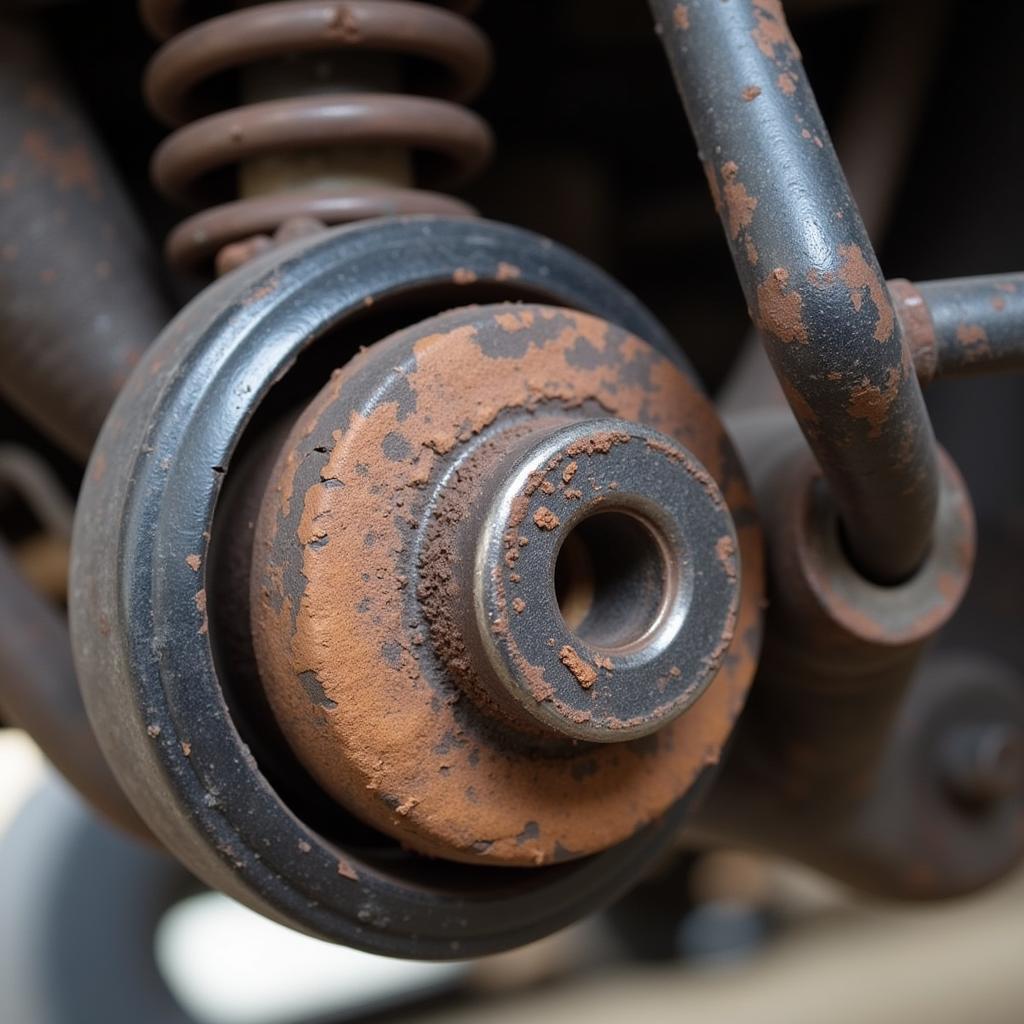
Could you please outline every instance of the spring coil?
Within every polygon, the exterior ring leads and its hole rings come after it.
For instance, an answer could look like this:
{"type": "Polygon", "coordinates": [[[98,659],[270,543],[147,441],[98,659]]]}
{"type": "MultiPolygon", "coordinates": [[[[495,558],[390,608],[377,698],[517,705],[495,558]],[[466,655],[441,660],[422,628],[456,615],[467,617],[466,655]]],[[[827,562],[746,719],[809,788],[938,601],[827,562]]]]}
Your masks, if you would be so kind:
{"type": "Polygon", "coordinates": [[[166,257],[173,270],[202,271],[227,246],[274,232],[287,222],[312,220],[329,226],[378,216],[425,213],[465,215],[476,212],[462,201],[441,193],[394,183],[318,181],[307,187],[276,189],[225,202],[224,172],[255,159],[341,150],[345,147],[381,147],[418,155],[417,176],[429,187],[452,188],[472,178],[487,162],[494,146],[490,129],[480,117],[462,105],[477,96],[491,72],[492,56],[488,39],[466,17],[478,0],[431,5],[419,0],[288,0],[251,4],[193,24],[192,12],[203,6],[187,0],[139,0],[143,22],[163,44],[147,68],[143,89],[152,112],[175,131],[155,151],[150,170],[155,187],[170,201],[206,208],[177,225],[166,240],[166,257]],[[415,94],[337,91],[247,103],[224,110],[217,98],[223,75],[300,54],[321,56],[354,51],[412,59],[421,72],[415,94]]]}

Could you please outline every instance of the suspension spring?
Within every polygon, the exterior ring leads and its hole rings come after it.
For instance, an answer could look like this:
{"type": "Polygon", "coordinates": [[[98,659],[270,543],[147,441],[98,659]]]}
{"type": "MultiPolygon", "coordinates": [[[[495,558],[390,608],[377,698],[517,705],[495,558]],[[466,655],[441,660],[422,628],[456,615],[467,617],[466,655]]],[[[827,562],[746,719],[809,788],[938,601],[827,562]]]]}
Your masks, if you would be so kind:
{"type": "Polygon", "coordinates": [[[288,0],[243,4],[206,20],[196,21],[197,5],[184,0],[140,0],[141,15],[148,29],[163,42],[146,71],[144,90],[151,111],[174,131],[155,152],[150,170],[155,186],[170,201],[200,209],[173,229],[165,245],[168,264],[177,271],[205,271],[214,260],[221,271],[238,263],[237,252],[269,247],[271,234],[290,224],[334,225],[379,216],[432,213],[464,216],[476,212],[463,201],[430,189],[458,187],[480,172],[494,148],[490,129],[479,116],[464,106],[480,92],[490,73],[493,55],[487,37],[466,17],[478,0],[430,4],[419,0],[288,0]]]}

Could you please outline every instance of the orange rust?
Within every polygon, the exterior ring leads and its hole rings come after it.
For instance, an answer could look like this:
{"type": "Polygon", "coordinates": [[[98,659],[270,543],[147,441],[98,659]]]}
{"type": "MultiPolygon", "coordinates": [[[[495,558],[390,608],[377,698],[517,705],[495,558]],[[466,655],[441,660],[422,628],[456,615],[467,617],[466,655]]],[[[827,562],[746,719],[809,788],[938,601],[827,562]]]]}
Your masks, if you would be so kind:
{"type": "Polygon", "coordinates": [[[891,368],[887,371],[884,385],[880,387],[871,384],[867,377],[863,377],[861,381],[851,389],[848,410],[849,415],[854,418],[866,420],[870,426],[868,437],[876,438],[881,436],[882,428],[887,420],[891,406],[898,396],[904,378],[899,369],[891,368]]]}
{"type": "Polygon", "coordinates": [[[578,470],[578,465],[576,461],[570,461],[563,470],[562,475],[562,480],[565,485],[568,485],[572,480],[578,470]]]}
{"type": "Polygon", "coordinates": [[[39,130],[29,130],[22,137],[21,148],[24,154],[37,165],[40,171],[51,175],[60,191],[68,191],[78,188],[84,189],[91,199],[98,201],[102,196],[97,170],[87,147],[82,144],[63,147],[52,142],[46,134],[39,130]]]}
{"type": "Polygon", "coordinates": [[[851,302],[855,310],[860,311],[865,290],[876,307],[877,318],[873,336],[876,341],[883,343],[889,341],[893,336],[895,325],[895,316],[883,282],[868,264],[859,246],[852,244],[839,247],[838,251],[842,259],[842,264],[839,271],[839,277],[849,290],[851,302]]]}
{"type": "Polygon", "coordinates": [[[792,96],[796,91],[798,79],[796,75],[790,71],[779,73],[779,75],[776,81],[779,89],[787,96],[792,96]]]}
{"type": "Polygon", "coordinates": [[[208,633],[207,602],[205,587],[196,593],[194,599],[195,605],[202,617],[202,621],[199,631],[200,636],[208,633]]]}
{"type": "Polygon", "coordinates": [[[595,668],[578,654],[572,646],[564,645],[559,652],[559,659],[584,689],[589,689],[597,680],[598,674],[595,668]]]}
{"type": "Polygon", "coordinates": [[[759,260],[759,253],[748,232],[744,236],[744,243],[746,256],[748,261],[752,266],[757,264],[759,260]]]}
{"type": "Polygon", "coordinates": [[[688,31],[690,27],[689,11],[687,5],[681,3],[677,3],[674,8],[673,15],[674,22],[677,28],[683,31],[688,31]]]}
{"type": "Polygon", "coordinates": [[[560,518],[545,506],[542,506],[535,511],[533,519],[535,524],[538,528],[547,531],[555,530],[560,524],[560,518]]]}
{"type": "Polygon", "coordinates": [[[743,183],[737,180],[739,166],[733,161],[727,161],[722,167],[722,176],[724,183],[722,191],[727,215],[727,229],[731,239],[736,240],[739,236],[740,232],[749,226],[758,203],[757,198],[750,195],[743,183]]]}
{"type": "Polygon", "coordinates": [[[735,578],[737,574],[737,569],[735,557],[736,548],[733,540],[728,534],[720,538],[716,544],[716,554],[719,561],[725,568],[726,574],[731,578],[735,578]]]}
{"type": "Polygon", "coordinates": [[[991,299],[991,306],[998,312],[1004,311],[1006,304],[1005,300],[1000,296],[996,296],[991,299]]]}
{"type": "MultiPolygon", "coordinates": [[[[761,545],[751,497],[709,399],[668,360],[609,325],[581,314],[547,311],[527,333],[506,334],[509,351],[482,347],[474,329],[464,326],[441,332],[402,332],[356,356],[300,417],[282,451],[257,526],[253,583],[253,628],[261,676],[276,717],[294,750],[322,787],[357,815],[419,849],[458,860],[529,866],[600,849],[625,838],[685,793],[703,767],[715,762],[742,706],[753,672],[760,629],[763,571],[761,545]],[[591,405],[614,417],[646,423],[689,448],[721,484],[736,521],[743,570],[735,642],[713,684],[693,707],[662,730],[654,747],[625,743],[522,757],[469,728],[467,703],[453,675],[441,686],[427,670],[429,650],[457,660],[458,646],[443,647],[445,624],[410,620],[410,601],[424,602],[408,580],[409,523],[419,516],[426,487],[442,471],[446,454],[514,414],[580,415],[591,405]],[[411,411],[387,401],[337,417],[354,380],[369,366],[401,377],[416,401],[411,411]],[[315,445],[329,446],[319,480],[296,491],[296,469],[315,445]],[[297,552],[301,593],[289,592],[273,545],[297,552]],[[602,357],[582,364],[571,356],[585,344],[602,357]],[[642,358],[646,373],[623,375],[621,367],[642,358]],[[471,783],[475,801],[463,795],[471,783]]],[[[439,588],[437,606],[471,582],[431,549],[417,587],[439,588]]],[[[521,667],[537,700],[548,699],[551,689],[540,668],[521,667]]],[[[441,515],[464,516],[478,499],[471,487],[441,515]]],[[[448,518],[432,527],[436,544],[451,535],[448,518]]],[[[600,443],[608,447],[629,438],[611,434],[600,443]]]]}
{"type": "Polygon", "coordinates": [[[758,313],[758,325],[771,337],[784,343],[797,342],[805,345],[809,340],[807,329],[801,317],[802,299],[797,291],[789,289],[789,272],[784,268],[777,266],[757,288],[758,313]]]}
{"type": "Polygon", "coordinates": [[[776,48],[782,48],[783,52],[780,59],[800,60],[801,54],[789,30],[783,10],[781,0],[754,0],[755,27],[751,34],[760,52],[766,57],[772,60],[777,60],[776,48]]]}
{"type": "Polygon", "coordinates": [[[964,358],[968,363],[987,358],[991,355],[991,351],[987,334],[983,327],[978,324],[961,323],[957,328],[955,334],[956,339],[964,353],[964,358]]]}
{"type": "Polygon", "coordinates": [[[751,102],[759,96],[761,95],[761,88],[755,85],[749,85],[743,89],[741,96],[744,102],[751,102]]]}
{"type": "Polygon", "coordinates": [[[518,279],[522,273],[521,269],[516,265],[503,261],[498,263],[496,273],[496,280],[501,282],[518,279]]]}
{"type": "Polygon", "coordinates": [[[903,337],[910,352],[917,375],[923,385],[933,380],[937,367],[937,341],[935,327],[928,307],[922,295],[914,285],[905,279],[896,279],[888,282],[888,289],[893,300],[895,313],[899,321],[903,337]]]}
{"type": "Polygon", "coordinates": [[[467,268],[458,268],[453,272],[452,279],[455,284],[462,285],[468,285],[476,282],[478,278],[475,272],[467,268]]]}
{"type": "Polygon", "coordinates": [[[191,554],[185,557],[186,564],[194,571],[198,572],[201,566],[202,560],[201,556],[197,554],[191,554]]]}

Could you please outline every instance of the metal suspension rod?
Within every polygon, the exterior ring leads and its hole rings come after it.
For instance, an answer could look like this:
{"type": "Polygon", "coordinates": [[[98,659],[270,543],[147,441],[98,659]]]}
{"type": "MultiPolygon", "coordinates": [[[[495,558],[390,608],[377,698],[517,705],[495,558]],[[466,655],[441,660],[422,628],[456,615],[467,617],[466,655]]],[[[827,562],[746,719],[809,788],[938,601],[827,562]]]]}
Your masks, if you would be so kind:
{"type": "Polygon", "coordinates": [[[0,542],[0,710],[8,723],[27,730],[46,756],[94,807],[110,820],[132,834],[143,837],[149,836],[109,769],[91,729],[77,685],[67,624],[57,610],[31,587],[20,574],[5,544],[0,542]]]}
{"type": "Polygon", "coordinates": [[[1024,273],[933,281],[915,284],[905,280],[889,281],[889,288],[921,381],[926,384],[936,377],[970,375],[1024,370],[1024,273]]]}
{"type": "Polygon", "coordinates": [[[752,319],[761,330],[776,375],[830,485],[852,560],[863,574],[879,583],[896,583],[914,574],[929,549],[937,505],[938,483],[935,443],[919,384],[876,259],[810,87],[778,0],[649,0],[691,124],[752,319]]]}
{"type": "Polygon", "coordinates": [[[59,75],[42,36],[27,23],[7,19],[0,23],[0,255],[0,395],[72,455],[84,461],[115,396],[141,354],[166,323],[170,312],[156,286],[154,256],[100,143],[59,75]]]}

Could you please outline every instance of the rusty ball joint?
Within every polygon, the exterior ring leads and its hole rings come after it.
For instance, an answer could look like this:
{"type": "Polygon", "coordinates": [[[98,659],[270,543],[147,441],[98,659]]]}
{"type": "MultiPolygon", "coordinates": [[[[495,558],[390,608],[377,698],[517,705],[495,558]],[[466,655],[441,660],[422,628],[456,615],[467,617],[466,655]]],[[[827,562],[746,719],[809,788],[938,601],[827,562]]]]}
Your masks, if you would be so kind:
{"type": "Polygon", "coordinates": [[[705,787],[746,699],[761,645],[763,588],[761,535],[748,485],[720,421],[671,338],[631,296],[586,261],[528,232],[480,221],[415,218],[376,221],[295,241],[226,276],[191,302],[155,342],[120,395],[92,456],[77,511],[70,605],[77,671],[103,753],[153,835],[209,885],[292,928],[375,953],[435,959],[483,955],[535,940],[612,900],[661,857],[705,787]],[[554,531],[526,522],[546,567],[509,604],[514,630],[545,632],[541,675],[589,708],[594,736],[609,724],[596,711],[661,725],[648,735],[606,743],[577,738],[525,711],[489,660],[472,617],[472,570],[489,512],[515,475],[549,450],[590,443],[607,430],[629,440],[564,461],[536,492],[560,524],[554,531]],[[631,586],[639,617],[606,619],[608,587],[631,586]],[[672,508],[636,486],[642,463],[680,499],[672,508]],[[631,709],[615,709],[614,679],[637,681],[631,709]],[[634,578],[604,556],[642,552],[634,578]],[[600,673],[594,683],[579,666],[563,645],[600,673]],[[541,304],[481,309],[468,302],[541,304]],[[709,662],[688,663],[691,642],[709,662]]]}
{"type": "Polygon", "coordinates": [[[741,583],[739,539],[723,494],[696,453],[717,455],[693,420],[699,398],[684,374],[642,340],[600,319],[544,305],[499,305],[457,309],[397,333],[353,358],[300,416],[280,454],[257,523],[253,571],[253,635],[262,683],[281,730],[304,767],[343,807],[414,849],[445,859],[529,867],[586,856],[623,841],[682,797],[723,736],[719,710],[735,706],[731,680],[712,683],[736,632],[741,583]]]}

